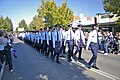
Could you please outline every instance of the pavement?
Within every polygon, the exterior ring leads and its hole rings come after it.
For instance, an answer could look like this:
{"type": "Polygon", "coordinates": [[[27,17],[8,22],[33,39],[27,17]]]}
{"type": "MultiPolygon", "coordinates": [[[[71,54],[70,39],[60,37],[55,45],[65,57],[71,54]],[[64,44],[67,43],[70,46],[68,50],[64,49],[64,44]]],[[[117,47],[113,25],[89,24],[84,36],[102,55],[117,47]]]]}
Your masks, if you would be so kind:
{"type": "Polygon", "coordinates": [[[84,60],[86,61],[80,61],[75,58],[76,59],[71,62],[68,62],[66,58],[60,58],[61,64],[57,64],[56,62],[51,62],[53,61],[49,58],[46,58],[46,57],[39,53],[31,47],[16,38],[15,37],[15,41],[13,46],[16,51],[17,51],[16,53],[18,58],[14,58],[12,54],[13,60],[14,71],[12,73],[8,71],[10,70],[8,68],[6,65],[5,67],[3,75],[2,80],[120,80],[120,67],[119,63],[120,59],[120,55],[111,54],[107,55],[108,56],[99,53],[98,56],[97,65],[100,69],[101,70],[92,69],[94,68],[89,69],[85,67],[86,63],[88,62],[91,57],[91,52],[84,50],[83,51],[82,58],[86,59],[84,60]]]}

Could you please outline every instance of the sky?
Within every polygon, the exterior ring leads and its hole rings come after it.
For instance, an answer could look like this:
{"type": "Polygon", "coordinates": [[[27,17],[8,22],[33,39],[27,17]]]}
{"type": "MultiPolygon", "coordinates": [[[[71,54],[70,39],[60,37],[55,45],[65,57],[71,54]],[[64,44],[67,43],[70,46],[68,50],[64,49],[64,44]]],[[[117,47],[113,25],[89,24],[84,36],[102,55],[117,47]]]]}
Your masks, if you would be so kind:
{"type": "MultiPolygon", "coordinates": [[[[18,27],[18,23],[23,19],[25,20],[28,25],[29,25],[29,24],[32,20],[35,15],[37,15],[37,9],[40,7],[41,3],[42,0],[0,0],[0,15],[4,17],[3,18],[7,17],[7,16],[12,20],[14,29],[17,27],[18,27]]],[[[105,12],[103,6],[102,0],[67,0],[67,7],[71,8],[74,13],[74,15],[78,16],[81,14],[79,13],[83,13],[85,16],[89,17],[93,17],[98,13],[103,13],[105,12]]],[[[58,6],[62,6],[60,5],[66,0],[54,0],[58,6]]]]}

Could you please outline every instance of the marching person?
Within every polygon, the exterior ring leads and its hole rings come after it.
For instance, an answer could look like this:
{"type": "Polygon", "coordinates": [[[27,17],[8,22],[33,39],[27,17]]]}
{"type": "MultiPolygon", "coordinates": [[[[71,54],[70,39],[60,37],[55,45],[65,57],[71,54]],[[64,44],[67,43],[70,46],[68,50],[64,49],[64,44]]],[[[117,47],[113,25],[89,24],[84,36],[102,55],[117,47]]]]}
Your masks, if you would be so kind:
{"type": "Polygon", "coordinates": [[[42,47],[42,39],[41,41],[42,37],[42,30],[41,28],[39,32],[38,31],[39,38],[39,43],[38,41],[39,44],[39,48],[38,46],[39,50],[39,53],[41,53],[42,47]]]}
{"type": "Polygon", "coordinates": [[[62,42],[62,47],[61,56],[59,57],[66,57],[64,56],[65,52],[65,48],[64,44],[65,36],[65,31],[63,27],[61,26],[60,25],[60,30],[62,42]]]}
{"type": "Polygon", "coordinates": [[[53,38],[52,31],[52,27],[49,27],[48,36],[47,34],[47,38],[48,50],[47,57],[48,59],[50,52],[51,54],[51,60],[53,56],[53,38]]]}
{"type": "Polygon", "coordinates": [[[88,63],[89,64],[85,67],[91,68],[92,67],[96,69],[100,69],[96,66],[96,62],[98,53],[99,46],[98,48],[99,44],[98,35],[99,26],[100,25],[96,24],[93,26],[94,30],[93,31],[89,33],[88,41],[87,44],[86,49],[88,49],[86,50],[91,49],[92,55],[93,53],[92,57],[88,63]]]}
{"type": "Polygon", "coordinates": [[[44,31],[42,33],[42,42],[43,52],[42,50],[43,55],[47,56],[47,28],[44,28],[44,31]]]}
{"type": "Polygon", "coordinates": [[[67,32],[66,30],[66,33],[64,45],[67,43],[68,45],[68,60],[69,62],[73,60],[71,58],[73,55],[74,43],[74,33],[72,29],[72,27],[69,23],[68,28],[69,28],[67,32]]]}
{"type": "Polygon", "coordinates": [[[58,25],[55,25],[55,30],[53,32],[53,42],[54,54],[52,60],[54,60],[56,56],[56,63],[60,64],[59,58],[60,52],[61,54],[62,41],[62,40],[60,36],[61,36],[59,29],[58,31],[58,25]]]}
{"type": "Polygon", "coordinates": [[[82,47],[86,46],[85,45],[85,36],[82,30],[82,25],[78,25],[78,28],[75,32],[75,36],[76,44],[77,48],[74,54],[75,57],[78,52],[79,52],[78,58],[79,60],[83,60],[85,59],[81,58],[82,51],[82,47]]]}

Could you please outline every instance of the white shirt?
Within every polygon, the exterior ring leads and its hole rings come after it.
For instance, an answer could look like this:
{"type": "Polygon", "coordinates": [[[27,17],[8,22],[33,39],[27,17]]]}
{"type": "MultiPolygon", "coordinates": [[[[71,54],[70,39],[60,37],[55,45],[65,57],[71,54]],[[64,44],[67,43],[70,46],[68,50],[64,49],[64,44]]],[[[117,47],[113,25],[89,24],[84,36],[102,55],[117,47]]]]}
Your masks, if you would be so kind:
{"type": "MultiPolygon", "coordinates": [[[[49,31],[47,34],[47,43],[49,46],[49,40],[51,40],[51,37],[52,31],[49,31]]],[[[53,36],[53,35],[52,34],[52,36],[53,36]]]]}
{"type": "MultiPolygon", "coordinates": [[[[54,30],[52,34],[53,36],[53,48],[55,48],[55,41],[57,41],[57,30],[54,30]]],[[[61,47],[62,46],[62,42],[61,35],[60,31],[58,31],[58,35],[60,43],[61,47]]]]}
{"type": "Polygon", "coordinates": [[[5,39],[3,35],[1,38],[0,36],[0,50],[4,50],[4,47],[7,45],[8,41],[6,38],[5,39]]]}
{"type": "Polygon", "coordinates": [[[76,44],[77,44],[79,40],[80,42],[80,32],[81,34],[81,38],[85,46],[85,36],[82,30],[78,29],[75,31],[75,36],[76,44]]]}
{"type": "Polygon", "coordinates": [[[91,42],[95,43],[99,42],[97,40],[97,34],[98,34],[97,30],[93,30],[93,31],[89,33],[88,41],[87,44],[86,48],[87,50],[91,42]]]}

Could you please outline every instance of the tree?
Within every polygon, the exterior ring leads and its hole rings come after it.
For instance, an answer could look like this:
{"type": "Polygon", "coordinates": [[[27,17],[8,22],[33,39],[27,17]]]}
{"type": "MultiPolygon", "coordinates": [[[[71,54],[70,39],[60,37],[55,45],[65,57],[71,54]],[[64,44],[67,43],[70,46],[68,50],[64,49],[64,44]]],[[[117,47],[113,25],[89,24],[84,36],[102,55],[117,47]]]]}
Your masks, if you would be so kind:
{"type": "MultiPolygon", "coordinates": [[[[118,31],[120,31],[120,0],[103,0],[104,6],[105,11],[110,13],[117,14],[118,18],[117,24],[118,26],[118,31]]],[[[111,14],[110,16],[112,16],[111,14]]]]}
{"type": "Polygon", "coordinates": [[[5,19],[5,28],[7,32],[13,31],[13,25],[11,19],[10,20],[7,16],[5,19]]]}
{"type": "Polygon", "coordinates": [[[42,0],[42,4],[38,10],[37,9],[38,13],[38,16],[42,16],[40,17],[45,18],[45,25],[46,27],[53,26],[56,24],[65,25],[65,26],[71,22],[72,21],[73,11],[69,8],[67,6],[67,2],[65,2],[61,5],[63,6],[58,7],[60,6],[57,6],[55,2],[53,1],[55,0],[49,1],[51,0],[46,0],[46,2],[43,0],[42,0]]]}
{"type": "Polygon", "coordinates": [[[24,28],[25,31],[28,31],[29,29],[24,19],[19,22],[19,27],[17,28],[24,28]]]}
{"type": "Polygon", "coordinates": [[[104,6],[105,11],[110,13],[117,14],[117,16],[120,16],[120,0],[103,0],[104,6]]]}
{"type": "Polygon", "coordinates": [[[33,17],[33,21],[29,24],[30,30],[40,30],[40,28],[44,28],[44,23],[41,16],[37,16],[37,15],[33,17]]]}
{"type": "Polygon", "coordinates": [[[7,16],[5,19],[1,16],[0,17],[0,29],[2,29],[8,32],[14,31],[13,30],[13,25],[11,19],[10,20],[7,16]]]}

